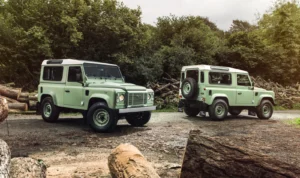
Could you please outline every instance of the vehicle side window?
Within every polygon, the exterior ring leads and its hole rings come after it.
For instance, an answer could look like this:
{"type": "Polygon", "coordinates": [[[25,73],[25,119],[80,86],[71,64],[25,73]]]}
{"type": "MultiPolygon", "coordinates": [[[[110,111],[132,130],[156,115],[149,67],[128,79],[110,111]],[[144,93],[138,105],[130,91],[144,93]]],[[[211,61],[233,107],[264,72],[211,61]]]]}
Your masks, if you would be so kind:
{"type": "Polygon", "coordinates": [[[237,85],[242,86],[251,86],[251,85],[248,75],[245,75],[237,74],[237,85]]]}
{"type": "Polygon", "coordinates": [[[232,78],[230,73],[214,72],[210,72],[209,75],[209,83],[212,84],[230,85],[232,84],[232,78]]]}
{"type": "Polygon", "coordinates": [[[183,81],[185,76],[184,77],[184,72],[182,72],[181,75],[181,81],[183,81]]]}
{"type": "Polygon", "coordinates": [[[204,83],[204,72],[201,72],[201,83],[204,83]]]}
{"type": "Polygon", "coordinates": [[[68,82],[78,82],[82,81],[82,76],[81,67],[77,66],[75,67],[69,67],[68,80],[68,82]]]}
{"type": "Polygon", "coordinates": [[[44,67],[43,74],[43,80],[54,81],[60,81],[62,80],[63,72],[63,67],[44,67]]]}

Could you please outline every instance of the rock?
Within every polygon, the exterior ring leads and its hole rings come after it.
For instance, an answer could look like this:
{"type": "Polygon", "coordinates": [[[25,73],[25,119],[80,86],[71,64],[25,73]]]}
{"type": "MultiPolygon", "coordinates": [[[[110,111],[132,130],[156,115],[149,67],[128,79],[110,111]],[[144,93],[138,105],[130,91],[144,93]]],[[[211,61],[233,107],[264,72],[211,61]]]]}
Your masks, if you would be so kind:
{"type": "Polygon", "coordinates": [[[31,158],[27,158],[22,157],[18,158],[14,158],[11,160],[10,175],[11,178],[46,178],[46,166],[40,161],[31,158]]]}
{"type": "Polygon", "coordinates": [[[10,174],[9,170],[11,154],[10,155],[10,150],[6,142],[0,139],[0,178],[8,178],[9,176],[9,172],[10,174]]]}
{"type": "Polygon", "coordinates": [[[7,100],[4,98],[0,98],[0,123],[4,121],[8,116],[9,109],[8,106],[7,100]]]}
{"type": "Polygon", "coordinates": [[[108,164],[111,174],[113,178],[159,178],[159,176],[156,172],[154,168],[152,166],[141,153],[136,147],[130,144],[122,144],[113,150],[108,159],[108,164]]]}

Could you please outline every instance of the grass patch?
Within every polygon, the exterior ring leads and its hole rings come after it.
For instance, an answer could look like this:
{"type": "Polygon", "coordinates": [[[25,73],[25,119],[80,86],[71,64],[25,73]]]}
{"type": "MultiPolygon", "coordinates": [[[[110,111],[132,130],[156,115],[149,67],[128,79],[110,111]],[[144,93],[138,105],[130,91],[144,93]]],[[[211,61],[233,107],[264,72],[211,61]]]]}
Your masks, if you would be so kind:
{"type": "Polygon", "coordinates": [[[296,119],[285,121],[287,124],[294,125],[298,127],[300,127],[300,118],[296,118],[296,119]]]}
{"type": "Polygon", "coordinates": [[[282,107],[284,106],[274,106],[274,110],[278,111],[287,110],[289,109],[282,107]]]}
{"type": "Polygon", "coordinates": [[[176,107],[169,107],[160,109],[158,109],[151,112],[177,112],[178,110],[178,108],[176,107]]]}

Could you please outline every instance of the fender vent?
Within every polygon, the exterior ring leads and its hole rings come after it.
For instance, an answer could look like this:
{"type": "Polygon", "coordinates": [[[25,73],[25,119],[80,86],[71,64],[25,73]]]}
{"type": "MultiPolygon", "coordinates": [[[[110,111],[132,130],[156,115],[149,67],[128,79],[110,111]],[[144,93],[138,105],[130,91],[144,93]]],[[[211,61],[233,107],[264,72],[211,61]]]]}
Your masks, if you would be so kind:
{"type": "Polygon", "coordinates": [[[211,97],[212,93],[212,90],[209,90],[209,94],[211,97]]]}
{"type": "Polygon", "coordinates": [[[89,94],[89,90],[86,90],[85,93],[86,96],[90,95],[89,94]]]}

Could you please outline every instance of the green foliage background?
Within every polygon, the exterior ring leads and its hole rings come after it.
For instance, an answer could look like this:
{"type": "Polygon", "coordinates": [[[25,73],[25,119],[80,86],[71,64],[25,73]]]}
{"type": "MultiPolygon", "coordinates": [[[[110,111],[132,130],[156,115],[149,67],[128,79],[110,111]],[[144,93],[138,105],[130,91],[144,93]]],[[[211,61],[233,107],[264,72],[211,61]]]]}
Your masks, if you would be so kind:
{"type": "Polygon", "coordinates": [[[229,31],[222,31],[206,17],[192,16],[168,16],[159,18],[155,27],[141,22],[141,9],[129,9],[123,3],[113,0],[0,0],[0,67],[1,83],[14,82],[19,86],[29,89],[38,86],[40,66],[43,59],[66,58],[74,58],[86,60],[98,61],[118,64],[129,82],[144,84],[148,81],[156,81],[168,74],[175,78],[180,76],[180,68],[185,65],[200,64],[208,64],[229,66],[247,70],[253,75],[258,75],[278,82],[282,84],[290,84],[300,80],[300,7],[298,1],[277,1],[272,8],[259,18],[256,26],[240,20],[234,20],[229,31]]]}

